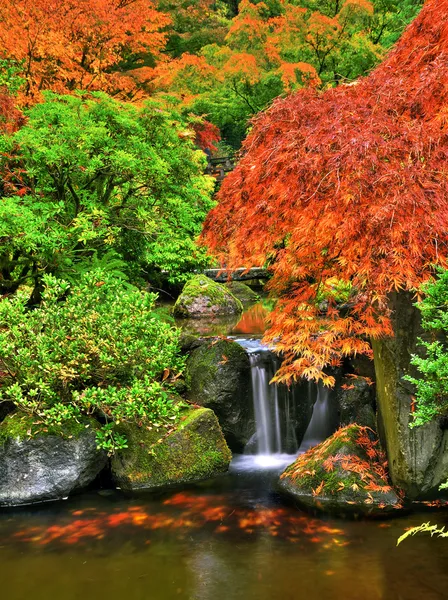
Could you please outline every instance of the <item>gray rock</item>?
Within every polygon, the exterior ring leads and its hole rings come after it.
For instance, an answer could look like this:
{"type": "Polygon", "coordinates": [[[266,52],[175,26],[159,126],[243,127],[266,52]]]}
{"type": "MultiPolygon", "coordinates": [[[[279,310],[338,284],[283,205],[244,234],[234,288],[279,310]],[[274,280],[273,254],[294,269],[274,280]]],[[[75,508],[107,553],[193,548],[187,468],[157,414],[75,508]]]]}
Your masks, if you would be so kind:
{"type": "Polygon", "coordinates": [[[254,432],[255,428],[250,390],[250,363],[248,355],[242,347],[232,340],[216,338],[210,340],[193,350],[187,361],[186,368],[186,382],[189,389],[188,398],[197,404],[212,409],[217,416],[227,441],[232,450],[241,451],[254,432]]]}
{"type": "Polygon", "coordinates": [[[243,306],[239,300],[235,298],[225,286],[215,282],[203,275],[197,275],[186,283],[182,291],[173,308],[173,313],[175,317],[182,318],[199,318],[241,314],[243,310],[243,306]]]}
{"type": "Polygon", "coordinates": [[[60,499],[84,488],[91,483],[107,463],[106,453],[97,450],[94,427],[84,428],[70,439],[55,435],[38,435],[32,438],[13,435],[5,431],[11,427],[11,419],[17,420],[18,412],[7,417],[0,427],[0,506],[12,506],[60,499]]]}
{"type": "Polygon", "coordinates": [[[340,425],[345,426],[354,423],[376,429],[375,394],[375,388],[364,379],[359,379],[345,378],[338,389],[336,396],[338,405],[340,425]]]}
{"type": "Polygon", "coordinates": [[[114,455],[111,460],[112,474],[115,481],[122,489],[130,491],[159,489],[170,485],[207,479],[227,470],[232,456],[223,436],[221,429],[214,413],[208,409],[189,409],[174,430],[167,435],[162,429],[139,427],[134,424],[122,424],[121,428],[128,441],[128,448],[114,455]]]}
{"type": "Polygon", "coordinates": [[[377,386],[378,420],[378,431],[383,444],[387,451],[391,479],[396,486],[404,489],[408,497],[417,498],[436,493],[440,484],[448,478],[448,431],[439,419],[418,428],[410,429],[412,397],[414,393],[413,386],[402,379],[405,374],[419,375],[410,364],[411,354],[418,354],[417,338],[426,336],[421,327],[420,311],[413,305],[414,301],[410,293],[399,292],[391,295],[392,321],[395,338],[373,340],[374,357],[377,386]]]}

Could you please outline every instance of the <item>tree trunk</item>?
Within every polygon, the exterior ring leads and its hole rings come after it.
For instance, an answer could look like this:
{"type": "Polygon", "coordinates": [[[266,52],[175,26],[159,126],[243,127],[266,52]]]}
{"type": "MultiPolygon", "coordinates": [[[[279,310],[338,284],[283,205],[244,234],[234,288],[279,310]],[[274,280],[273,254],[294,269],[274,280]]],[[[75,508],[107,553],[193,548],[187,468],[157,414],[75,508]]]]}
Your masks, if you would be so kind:
{"type": "Polygon", "coordinates": [[[378,422],[379,435],[388,455],[390,475],[394,485],[403,489],[409,498],[423,497],[436,492],[440,484],[448,478],[448,431],[440,419],[426,425],[413,429],[409,429],[414,391],[411,384],[403,380],[403,375],[410,374],[417,376],[415,368],[410,365],[411,355],[418,352],[417,337],[426,337],[421,327],[420,311],[413,305],[412,294],[401,292],[392,294],[390,300],[393,311],[392,320],[395,337],[373,341],[374,359],[377,384],[378,422]]]}

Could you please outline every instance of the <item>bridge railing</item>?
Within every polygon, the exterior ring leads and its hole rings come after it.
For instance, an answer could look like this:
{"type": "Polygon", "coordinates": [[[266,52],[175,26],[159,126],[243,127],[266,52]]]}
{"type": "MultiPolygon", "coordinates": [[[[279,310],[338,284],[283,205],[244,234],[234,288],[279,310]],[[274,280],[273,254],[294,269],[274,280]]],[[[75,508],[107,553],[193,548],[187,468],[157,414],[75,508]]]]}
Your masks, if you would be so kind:
{"type": "Polygon", "coordinates": [[[226,174],[234,169],[235,165],[234,161],[231,157],[228,156],[224,157],[208,157],[208,165],[205,172],[215,177],[220,183],[223,180],[226,174]]]}
{"type": "Polygon", "coordinates": [[[228,282],[230,274],[230,280],[237,281],[247,281],[255,279],[268,279],[270,275],[269,271],[262,267],[255,267],[250,269],[240,268],[230,272],[222,269],[207,269],[203,271],[204,275],[220,283],[228,282]]]}

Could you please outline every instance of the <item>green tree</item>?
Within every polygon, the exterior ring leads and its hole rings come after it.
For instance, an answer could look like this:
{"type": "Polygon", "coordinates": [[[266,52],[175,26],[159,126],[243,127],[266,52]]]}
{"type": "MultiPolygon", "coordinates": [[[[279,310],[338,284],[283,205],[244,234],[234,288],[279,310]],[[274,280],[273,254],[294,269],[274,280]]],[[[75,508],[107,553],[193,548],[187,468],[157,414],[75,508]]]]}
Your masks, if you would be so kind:
{"type": "Polygon", "coordinates": [[[204,254],[196,249],[195,238],[211,205],[212,179],[203,175],[205,155],[194,147],[193,123],[172,111],[163,110],[158,103],[149,101],[140,107],[119,102],[99,93],[90,95],[60,96],[47,93],[45,102],[34,107],[27,114],[27,124],[13,135],[4,135],[1,139],[3,186],[0,203],[0,293],[14,292],[22,283],[32,283],[38,299],[42,277],[46,272],[72,280],[95,263],[105,265],[109,258],[124,260],[126,275],[155,282],[161,277],[173,282],[182,281],[186,272],[205,263],[204,254]]]}

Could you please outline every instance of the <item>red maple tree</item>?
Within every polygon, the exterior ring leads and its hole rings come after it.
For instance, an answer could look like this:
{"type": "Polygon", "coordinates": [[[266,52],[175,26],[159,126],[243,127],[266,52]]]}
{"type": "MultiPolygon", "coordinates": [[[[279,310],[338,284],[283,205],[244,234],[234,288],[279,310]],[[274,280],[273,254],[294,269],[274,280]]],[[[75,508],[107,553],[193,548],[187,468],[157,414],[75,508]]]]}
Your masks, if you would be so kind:
{"type": "Polygon", "coordinates": [[[237,168],[225,180],[218,195],[219,203],[210,213],[204,227],[203,240],[228,268],[270,263],[273,276],[269,287],[280,299],[272,316],[267,337],[286,358],[277,378],[286,381],[302,376],[332,384],[334,380],[322,371],[328,365],[338,365],[345,355],[371,352],[368,338],[391,334],[387,300],[392,290],[415,290],[430,275],[433,264],[446,265],[448,229],[448,0],[428,0],[417,19],[410,25],[390,55],[371,75],[350,86],[343,86],[320,93],[310,88],[275,102],[272,107],[254,120],[253,128],[244,145],[243,156],[237,168]],[[334,278],[352,287],[352,297],[342,309],[331,297],[323,304],[321,292],[329,278],[334,278]]]}

